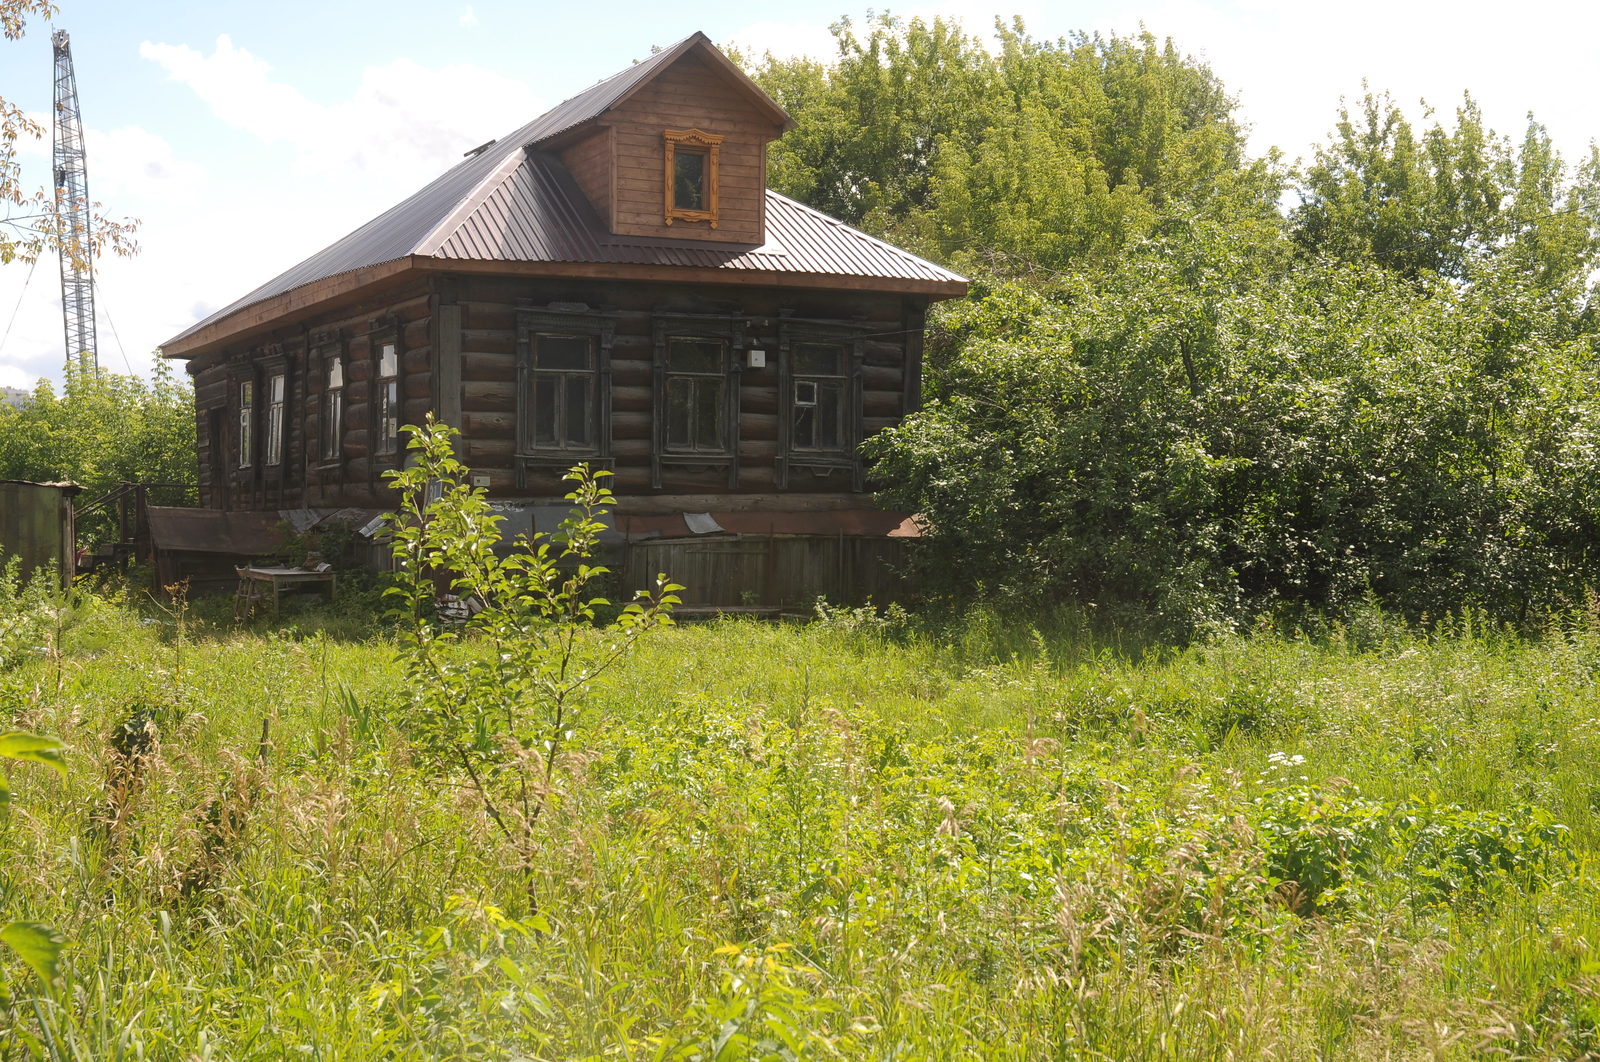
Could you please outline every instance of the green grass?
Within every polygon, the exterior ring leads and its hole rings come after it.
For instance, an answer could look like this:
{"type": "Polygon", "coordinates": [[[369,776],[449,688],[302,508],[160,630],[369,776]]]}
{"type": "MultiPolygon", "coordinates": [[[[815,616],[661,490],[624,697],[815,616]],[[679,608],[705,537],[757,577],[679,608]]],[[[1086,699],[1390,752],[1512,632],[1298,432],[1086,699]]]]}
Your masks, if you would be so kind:
{"type": "Polygon", "coordinates": [[[1266,633],[1183,650],[1123,642],[1062,623],[1041,636],[981,614],[933,633],[843,617],[807,628],[728,622],[658,632],[596,690],[558,774],[554,811],[539,823],[538,912],[529,911],[522,875],[463,777],[428,769],[412,747],[397,648],[381,636],[331,637],[305,621],[279,631],[175,637],[170,618],[96,604],[60,634],[60,654],[32,652],[0,676],[0,726],[56,734],[70,747],[68,775],[17,765],[0,869],[5,916],[50,922],[70,938],[64,982],[47,989],[11,962],[12,1009],[0,1011],[0,1057],[201,1059],[622,1058],[1580,1058],[1600,1050],[1600,893],[1593,876],[1600,831],[1600,623],[1583,615],[1531,637],[1454,621],[1424,635],[1373,618],[1311,638],[1266,633]],[[139,708],[155,717],[159,740],[138,769],[119,768],[110,739],[139,708]]]}

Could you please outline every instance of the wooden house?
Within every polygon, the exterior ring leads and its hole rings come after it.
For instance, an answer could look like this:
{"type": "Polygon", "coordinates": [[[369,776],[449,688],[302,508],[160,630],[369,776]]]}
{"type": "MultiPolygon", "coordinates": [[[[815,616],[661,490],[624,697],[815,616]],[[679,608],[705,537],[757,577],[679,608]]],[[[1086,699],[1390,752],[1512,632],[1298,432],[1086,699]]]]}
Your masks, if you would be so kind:
{"type": "Polygon", "coordinates": [[[911,524],[874,506],[857,445],[918,406],[924,313],[931,302],[964,294],[965,280],[765,188],[766,147],[794,121],[699,33],[573,97],[514,132],[488,144],[402,203],[162,345],[166,357],[186,359],[196,387],[202,506],[221,511],[280,511],[301,527],[338,513],[358,521],[393,504],[382,473],[405,460],[401,427],[432,414],[461,429],[460,455],[516,530],[543,530],[561,514],[562,473],[578,461],[613,470],[618,540],[626,541],[632,571],[670,570],[701,603],[795,605],[820,591],[843,600],[882,588],[882,560],[911,524]]]}

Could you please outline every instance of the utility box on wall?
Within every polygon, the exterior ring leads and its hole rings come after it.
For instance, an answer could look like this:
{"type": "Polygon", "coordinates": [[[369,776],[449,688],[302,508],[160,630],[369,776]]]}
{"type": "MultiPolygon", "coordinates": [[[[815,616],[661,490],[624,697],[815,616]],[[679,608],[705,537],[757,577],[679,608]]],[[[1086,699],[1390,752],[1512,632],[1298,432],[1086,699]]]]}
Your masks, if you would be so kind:
{"type": "Polygon", "coordinates": [[[75,567],[75,535],[73,500],[82,488],[75,483],[40,483],[6,480],[0,482],[0,564],[6,564],[13,555],[21,559],[21,574],[26,579],[48,571],[63,589],[70,586],[75,567]]]}

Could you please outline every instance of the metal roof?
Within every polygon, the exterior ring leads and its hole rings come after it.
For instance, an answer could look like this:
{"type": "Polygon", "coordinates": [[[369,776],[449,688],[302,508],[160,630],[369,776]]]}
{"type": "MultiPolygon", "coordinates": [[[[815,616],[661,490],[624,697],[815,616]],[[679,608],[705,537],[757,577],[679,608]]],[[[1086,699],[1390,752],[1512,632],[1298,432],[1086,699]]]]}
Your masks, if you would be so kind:
{"type": "Polygon", "coordinates": [[[410,257],[450,260],[651,265],[816,274],[962,284],[963,278],[768,190],[765,245],[754,247],[687,240],[617,237],[609,232],[557,157],[538,147],[604,114],[690,50],[698,50],[739,78],[772,109],[775,121],[792,125],[787,115],[698,33],[587,89],[459,163],[419,191],[316,254],[166,341],[172,345],[246,308],[321,280],[410,257]]]}

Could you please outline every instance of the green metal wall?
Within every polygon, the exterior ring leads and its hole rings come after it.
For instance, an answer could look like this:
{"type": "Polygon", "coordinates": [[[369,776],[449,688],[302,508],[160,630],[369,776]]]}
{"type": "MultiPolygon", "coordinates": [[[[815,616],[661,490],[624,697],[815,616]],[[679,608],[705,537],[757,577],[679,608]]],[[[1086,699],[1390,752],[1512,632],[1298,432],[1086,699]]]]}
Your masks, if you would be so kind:
{"type": "Polygon", "coordinates": [[[80,488],[70,484],[41,484],[16,481],[0,481],[0,563],[7,563],[12,555],[21,557],[24,578],[39,572],[53,573],[62,586],[69,585],[73,569],[75,547],[72,510],[72,499],[80,488]]]}

